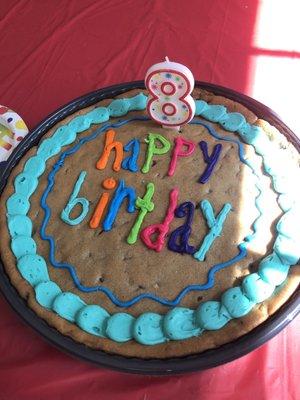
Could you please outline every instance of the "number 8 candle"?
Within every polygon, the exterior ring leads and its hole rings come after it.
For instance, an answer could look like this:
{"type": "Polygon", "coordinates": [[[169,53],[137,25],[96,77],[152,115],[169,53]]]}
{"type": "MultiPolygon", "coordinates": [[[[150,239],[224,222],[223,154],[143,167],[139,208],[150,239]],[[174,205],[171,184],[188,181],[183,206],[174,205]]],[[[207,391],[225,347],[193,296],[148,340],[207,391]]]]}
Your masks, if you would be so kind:
{"type": "Polygon", "coordinates": [[[176,62],[172,62],[166,57],[164,62],[153,65],[146,73],[145,84],[149,92],[147,104],[147,111],[150,117],[158,123],[166,127],[174,128],[179,130],[181,125],[188,123],[193,117],[195,112],[195,103],[190,94],[194,87],[194,78],[192,72],[185,66],[176,62]]]}

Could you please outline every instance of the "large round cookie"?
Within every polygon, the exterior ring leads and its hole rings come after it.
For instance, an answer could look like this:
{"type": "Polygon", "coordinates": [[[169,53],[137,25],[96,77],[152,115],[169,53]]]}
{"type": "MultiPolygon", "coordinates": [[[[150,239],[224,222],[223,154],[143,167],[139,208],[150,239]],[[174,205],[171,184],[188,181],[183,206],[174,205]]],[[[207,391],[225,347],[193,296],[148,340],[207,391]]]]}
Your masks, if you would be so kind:
{"type": "MultiPolygon", "coordinates": [[[[162,358],[196,353],[228,342],[248,332],[275,312],[295,290],[299,282],[296,267],[289,268],[298,262],[299,236],[293,222],[300,216],[294,182],[299,179],[298,154],[280,133],[238,103],[196,89],[193,95],[198,100],[195,123],[184,126],[179,133],[163,128],[143,118],[146,98],[139,90],[122,94],[123,101],[106,100],[92,107],[81,110],[52,128],[46,136],[53,139],[30,151],[14,169],[1,200],[9,215],[1,217],[1,251],[5,266],[13,283],[35,311],[62,332],[90,346],[129,356],[162,358]],[[107,178],[114,178],[118,184],[122,181],[143,198],[148,182],[154,183],[155,188],[153,196],[154,210],[146,214],[141,229],[163,222],[169,205],[171,190],[178,188],[177,206],[185,202],[191,202],[195,207],[188,243],[198,251],[212,227],[201,206],[203,200],[209,201],[216,220],[225,204],[230,204],[230,210],[202,261],[183,251],[182,236],[177,235],[177,251],[168,247],[172,233],[184,224],[185,218],[172,218],[160,252],[149,249],[140,238],[132,245],[126,241],[136,220],[139,208],[132,213],[126,212],[126,203],[122,205],[110,230],[104,227],[105,213],[98,228],[91,228],[89,224],[100,197],[105,191],[100,184],[107,178]],[[115,140],[125,145],[135,138],[141,143],[136,172],[122,168],[118,171],[113,170],[114,153],[110,155],[105,169],[96,169],[97,163],[102,156],[108,129],[115,129],[115,140]],[[80,224],[70,225],[60,218],[82,172],[87,172],[77,197],[89,200],[88,212],[80,224]],[[140,171],[147,163],[149,133],[164,137],[171,147],[164,155],[154,155],[146,173],[140,171]],[[168,176],[177,136],[196,143],[192,156],[178,158],[174,176],[168,176]],[[208,164],[199,145],[200,140],[206,143],[210,155],[217,144],[222,144],[220,156],[206,184],[199,181],[208,164]],[[49,237],[53,237],[55,260],[72,268],[56,268],[50,257],[49,237]],[[46,225],[44,213],[48,209],[52,213],[46,225]],[[72,151],[80,141],[84,142],[77,151],[72,151]],[[49,184],[54,176],[54,184],[48,194],[49,184]],[[80,285],[74,283],[74,272],[80,285]],[[69,151],[62,163],[62,154],[69,151]]],[[[75,219],[82,210],[75,207],[68,215],[70,220],[75,219]]]]}

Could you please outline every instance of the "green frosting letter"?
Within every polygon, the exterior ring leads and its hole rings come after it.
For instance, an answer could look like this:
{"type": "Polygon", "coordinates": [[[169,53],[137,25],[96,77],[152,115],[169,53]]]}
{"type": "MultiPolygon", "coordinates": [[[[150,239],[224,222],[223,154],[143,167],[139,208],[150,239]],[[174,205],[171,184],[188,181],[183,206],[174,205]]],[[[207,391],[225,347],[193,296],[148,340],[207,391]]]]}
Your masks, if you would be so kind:
{"type": "Polygon", "coordinates": [[[154,155],[162,155],[166,153],[170,150],[171,145],[169,141],[164,137],[162,135],[158,134],[149,133],[147,139],[145,139],[146,143],[148,143],[148,146],[146,158],[145,162],[141,170],[144,174],[149,172],[153,156],[154,155]],[[157,140],[160,142],[162,146],[160,147],[156,147],[155,145],[155,141],[157,140]]]}
{"type": "Polygon", "coordinates": [[[127,243],[129,244],[133,244],[137,241],[137,237],[143,221],[145,217],[148,212],[152,212],[154,208],[154,203],[151,201],[154,193],[154,188],[155,190],[154,184],[151,182],[147,184],[147,189],[145,194],[143,198],[138,197],[136,200],[135,204],[136,208],[140,209],[139,213],[133,226],[127,239],[127,243]]]}

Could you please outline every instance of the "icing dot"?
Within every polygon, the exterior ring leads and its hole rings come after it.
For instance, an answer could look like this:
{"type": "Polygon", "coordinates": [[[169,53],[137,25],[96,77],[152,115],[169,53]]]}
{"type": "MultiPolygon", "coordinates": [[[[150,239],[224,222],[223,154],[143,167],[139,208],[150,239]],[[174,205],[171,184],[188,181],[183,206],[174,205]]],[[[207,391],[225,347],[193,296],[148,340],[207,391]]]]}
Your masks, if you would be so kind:
{"type": "Polygon", "coordinates": [[[279,234],[276,239],[273,248],[276,253],[284,264],[288,264],[292,265],[297,264],[298,261],[300,257],[300,252],[299,243],[295,240],[292,238],[287,237],[281,234],[279,234]]]}
{"type": "Polygon", "coordinates": [[[107,108],[111,117],[117,117],[122,116],[128,112],[130,108],[130,100],[125,98],[123,99],[119,99],[113,100],[107,108]]]}
{"type": "Polygon", "coordinates": [[[216,301],[208,301],[199,305],[198,309],[196,311],[196,323],[202,328],[209,330],[217,330],[223,327],[231,318],[227,310],[220,302],[216,301]]]}
{"type": "Polygon", "coordinates": [[[164,318],[163,323],[164,331],[169,338],[173,340],[177,340],[186,339],[191,337],[198,336],[202,331],[200,327],[195,325],[195,312],[191,309],[180,307],[176,307],[167,313],[164,318]]]}
{"type": "Polygon", "coordinates": [[[196,103],[196,108],[195,115],[200,115],[203,111],[209,107],[207,103],[205,101],[201,100],[196,100],[195,105],[196,103]]]}
{"type": "Polygon", "coordinates": [[[41,175],[44,172],[45,168],[45,161],[41,158],[38,156],[33,156],[26,161],[23,172],[25,172],[29,174],[33,177],[37,177],[41,175]]]}
{"type": "Polygon", "coordinates": [[[11,196],[10,196],[6,203],[7,207],[8,214],[12,215],[19,214],[23,214],[23,215],[27,214],[28,210],[29,210],[30,206],[28,199],[24,196],[20,194],[15,193],[11,196]]]}
{"type": "Polygon", "coordinates": [[[263,280],[269,284],[277,286],[283,283],[287,276],[290,266],[291,265],[283,263],[277,254],[273,253],[268,256],[261,261],[259,265],[259,269],[258,273],[263,280]]]}
{"type": "Polygon", "coordinates": [[[108,312],[101,307],[97,305],[89,305],[82,308],[78,313],[76,317],[76,322],[81,328],[87,332],[101,337],[105,337],[106,335],[105,333],[107,320],[110,316],[108,312]]]}
{"type": "Polygon", "coordinates": [[[62,292],[58,285],[54,282],[53,281],[49,281],[47,282],[42,282],[38,284],[35,288],[36,299],[40,305],[41,305],[49,309],[51,309],[53,303],[56,297],[62,292]]]}
{"type": "Polygon", "coordinates": [[[108,189],[114,189],[116,186],[116,180],[113,178],[108,178],[104,180],[102,184],[103,188],[108,189]]]}
{"type": "Polygon", "coordinates": [[[135,318],[129,314],[125,313],[116,313],[109,318],[107,322],[106,333],[109,338],[118,342],[125,342],[133,338],[132,333],[132,328],[135,318]]]}
{"type": "Polygon", "coordinates": [[[259,303],[265,300],[271,296],[273,292],[275,287],[261,279],[259,275],[256,273],[252,273],[245,277],[242,283],[242,288],[245,295],[252,301],[256,303],[259,303]]]}
{"type": "Polygon", "coordinates": [[[19,235],[24,236],[31,236],[32,232],[32,222],[30,218],[24,215],[11,215],[13,216],[8,216],[8,226],[10,234],[12,238],[19,235]]]}
{"type": "Polygon", "coordinates": [[[107,121],[109,118],[109,114],[108,110],[104,107],[98,107],[91,111],[87,114],[89,118],[94,124],[99,123],[101,123],[107,121]]]}
{"type": "Polygon", "coordinates": [[[239,287],[235,287],[229,289],[223,293],[222,298],[222,302],[232,317],[235,318],[241,317],[245,315],[252,309],[255,304],[246,297],[242,292],[241,288],[239,287]]]}
{"type": "Polygon", "coordinates": [[[58,295],[55,299],[53,305],[53,310],[62,317],[68,320],[69,321],[74,322],[75,320],[76,315],[85,304],[83,300],[80,299],[80,297],[70,292],[66,292],[58,295]]]}
{"type": "Polygon", "coordinates": [[[166,342],[168,340],[165,336],[163,330],[162,331],[163,316],[155,313],[148,312],[140,315],[137,319],[134,325],[133,332],[134,337],[138,342],[142,344],[153,345],[166,342]]]}
{"type": "Polygon", "coordinates": [[[226,113],[226,107],[225,107],[221,105],[209,105],[208,108],[204,108],[201,112],[201,116],[205,117],[207,119],[212,122],[218,122],[226,113]]]}
{"type": "Polygon", "coordinates": [[[49,281],[48,269],[45,261],[42,257],[36,254],[25,255],[19,259],[17,264],[19,272],[20,272],[24,279],[28,281],[32,286],[36,286],[41,282],[49,281]]]}
{"type": "Polygon", "coordinates": [[[35,190],[38,184],[38,183],[37,179],[33,176],[28,175],[26,172],[23,172],[16,176],[14,183],[15,191],[15,192],[20,195],[24,196],[25,198],[29,198],[31,195],[35,190]]]}
{"type": "Polygon", "coordinates": [[[21,257],[22,256],[30,254],[35,254],[36,252],[36,244],[34,240],[31,237],[18,235],[14,237],[11,242],[11,248],[13,252],[17,259],[21,257]]]}
{"type": "Polygon", "coordinates": [[[238,130],[238,129],[242,129],[243,125],[247,122],[245,118],[242,114],[235,112],[231,113],[228,113],[223,116],[219,121],[220,124],[228,131],[234,132],[238,130]]]}

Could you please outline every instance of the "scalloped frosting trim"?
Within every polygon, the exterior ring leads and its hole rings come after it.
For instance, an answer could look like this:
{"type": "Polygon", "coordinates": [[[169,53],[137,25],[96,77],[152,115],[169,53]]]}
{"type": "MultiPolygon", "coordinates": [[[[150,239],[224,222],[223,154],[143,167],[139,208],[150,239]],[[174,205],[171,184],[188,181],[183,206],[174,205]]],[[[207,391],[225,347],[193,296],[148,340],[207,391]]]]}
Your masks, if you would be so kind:
{"type": "MultiPolygon", "coordinates": [[[[29,198],[38,185],[38,179],[45,169],[47,160],[60,152],[62,147],[73,142],[78,134],[89,128],[93,124],[98,124],[108,121],[110,117],[120,117],[132,110],[145,110],[147,97],[141,93],[133,98],[113,100],[108,107],[98,107],[84,115],[75,117],[69,123],[58,128],[51,137],[44,140],[37,149],[37,154],[26,161],[23,171],[14,180],[15,193],[6,202],[8,227],[12,239],[11,248],[17,260],[17,268],[25,280],[35,289],[36,299],[40,305],[55,312],[63,318],[78,325],[81,329],[96,336],[109,338],[117,342],[124,342],[134,339],[140,344],[153,345],[171,340],[181,340],[200,335],[205,330],[219,330],[232,319],[244,316],[257,304],[269,298],[274,292],[275,288],[286,280],[290,266],[296,264],[300,256],[300,231],[294,228],[299,226],[300,218],[300,206],[296,204],[299,194],[294,179],[289,179],[290,170],[283,172],[276,162],[278,151],[263,130],[257,126],[248,123],[243,115],[235,112],[231,113],[222,105],[210,105],[202,100],[196,100],[196,114],[212,122],[220,124],[225,130],[237,133],[244,142],[253,146],[257,154],[263,156],[264,170],[271,176],[274,189],[279,195],[278,203],[284,212],[276,227],[278,234],[273,247],[273,252],[265,257],[259,264],[258,272],[250,274],[243,279],[241,286],[233,287],[226,290],[219,301],[207,301],[199,304],[196,310],[177,306],[164,315],[150,312],[143,313],[136,318],[129,314],[120,312],[112,315],[98,305],[88,305],[78,296],[69,292],[63,292],[56,283],[50,280],[45,259],[36,253],[36,245],[32,237],[32,222],[27,216],[30,207],[29,198]]],[[[299,170],[294,167],[294,173],[299,183],[299,170]]]]}

